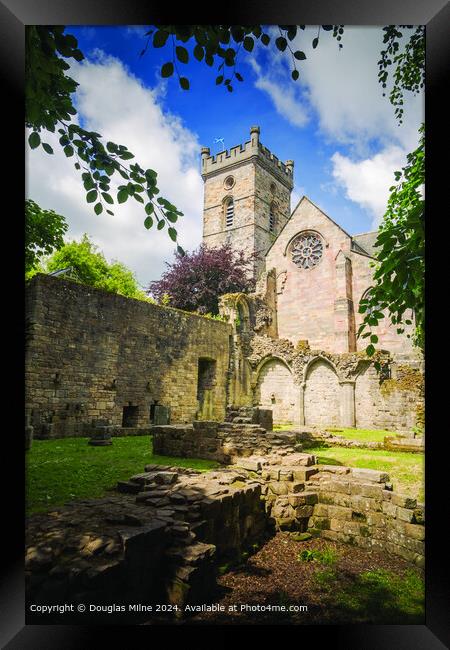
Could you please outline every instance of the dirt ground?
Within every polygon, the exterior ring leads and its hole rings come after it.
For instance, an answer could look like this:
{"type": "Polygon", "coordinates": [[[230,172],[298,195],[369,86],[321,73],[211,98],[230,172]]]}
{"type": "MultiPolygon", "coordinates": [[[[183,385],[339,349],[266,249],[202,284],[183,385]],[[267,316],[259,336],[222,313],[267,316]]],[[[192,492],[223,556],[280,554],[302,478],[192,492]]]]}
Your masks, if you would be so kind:
{"type": "Polygon", "coordinates": [[[414,569],[404,560],[389,555],[319,539],[312,539],[302,542],[294,541],[288,533],[278,533],[241,566],[227,572],[219,578],[219,589],[215,603],[226,607],[226,612],[204,612],[192,615],[184,619],[184,624],[194,625],[201,624],[261,625],[361,623],[423,623],[423,595],[420,589],[422,574],[419,569],[414,569]],[[384,572],[384,581],[360,585],[360,574],[366,572],[380,572],[384,572]],[[328,563],[315,559],[307,561],[298,558],[303,551],[325,552],[328,556],[328,563]],[[257,607],[267,606],[290,607],[292,611],[239,611],[242,605],[257,607]],[[307,606],[307,611],[298,611],[300,605],[307,606]],[[236,611],[229,611],[237,604],[236,611]],[[339,596],[344,591],[344,598],[339,596]]]}

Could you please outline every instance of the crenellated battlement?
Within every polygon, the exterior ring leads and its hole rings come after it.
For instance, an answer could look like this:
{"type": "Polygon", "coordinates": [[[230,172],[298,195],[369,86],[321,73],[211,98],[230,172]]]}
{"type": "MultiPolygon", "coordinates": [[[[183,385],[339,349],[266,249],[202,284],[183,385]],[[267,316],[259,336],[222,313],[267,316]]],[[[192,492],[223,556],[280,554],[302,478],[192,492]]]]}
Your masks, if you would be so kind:
{"type": "Polygon", "coordinates": [[[211,174],[221,171],[230,166],[250,159],[254,157],[259,158],[264,166],[269,167],[272,171],[276,172],[279,178],[292,189],[293,185],[293,170],[294,162],[290,160],[284,163],[259,141],[260,128],[256,126],[250,128],[250,140],[242,144],[232,147],[228,150],[220,152],[215,155],[211,155],[208,147],[201,148],[201,170],[203,181],[211,174]]]}

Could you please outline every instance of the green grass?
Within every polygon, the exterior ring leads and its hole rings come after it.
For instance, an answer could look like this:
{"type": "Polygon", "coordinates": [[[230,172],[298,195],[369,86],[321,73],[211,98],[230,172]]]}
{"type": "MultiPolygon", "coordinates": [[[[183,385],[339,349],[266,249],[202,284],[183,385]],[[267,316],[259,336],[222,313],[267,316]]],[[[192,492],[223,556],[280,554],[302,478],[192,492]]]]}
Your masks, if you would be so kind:
{"type": "Polygon", "coordinates": [[[88,445],[88,438],[73,438],[53,440],[34,440],[31,449],[26,456],[26,501],[28,514],[45,511],[73,500],[100,497],[108,490],[113,488],[119,480],[126,480],[134,474],[143,472],[145,464],[156,464],[195,468],[204,471],[218,467],[218,463],[206,460],[177,458],[153,455],[151,440],[148,436],[114,438],[112,446],[98,447],[88,445]]]}
{"type": "Polygon", "coordinates": [[[415,570],[408,570],[401,576],[389,571],[380,569],[372,571],[366,571],[349,579],[342,580],[338,571],[327,569],[315,573],[315,581],[326,594],[328,608],[340,612],[347,619],[353,623],[363,622],[376,623],[396,623],[400,620],[405,624],[418,624],[424,622],[424,580],[415,570]]]}
{"type": "MultiPolygon", "coordinates": [[[[327,447],[323,445],[310,450],[317,456],[319,464],[338,465],[353,467],[374,469],[387,472],[394,486],[394,490],[417,498],[420,502],[424,502],[424,454],[419,453],[397,452],[384,450],[337,447],[327,447]]],[[[306,446],[303,451],[307,451],[306,446]]]]}
{"type": "Polygon", "coordinates": [[[363,442],[383,442],[386,435],[393,436],[397,435],[395,432],[386,430],[373,430],[349,428],[327,428],[326,431],[350,440],[355,440],[363,442]]]}
{"type": "MultiPolygon", "coordinates": [[[[355,440],[363,442],[383,442],[385,436],[393,436],[397,435],[396,432],[385,430],[373,430],[353,428],[340,428],[330,427],[328,428],[324,428],[326,431],[350,440],[355,440]]],[[[299,426],[292,423],[288,423],[284,424],[278,424],[274,426],[274,431],[284,431],[295,430],[299,426]]]]}
{"type": "Polygon", "coordinates": [[[336,563],[337,559],[337,554],[335,550],[331,547],[326,547],[321,550],[304,550],[298,555],[297,559],[300,561],[318,561],[320,564],[331,567],[336,563]]]}

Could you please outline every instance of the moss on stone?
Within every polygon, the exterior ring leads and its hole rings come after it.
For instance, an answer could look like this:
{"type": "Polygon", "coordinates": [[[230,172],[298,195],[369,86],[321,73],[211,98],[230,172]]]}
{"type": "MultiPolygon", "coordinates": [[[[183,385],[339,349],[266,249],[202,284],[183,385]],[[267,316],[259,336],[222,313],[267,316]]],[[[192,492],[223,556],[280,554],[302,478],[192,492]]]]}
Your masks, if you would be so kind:
{"type": "Polygon", "coordinates": [[[395,391],[400,391],[404,390],[418,392],[420,395],[423,391],[424,383],[423,373],[418,369],[412,368],[410,366],[402,365],[397,366],[397,377],[395,378],[387,379],[383,381],[380,387],[381,394],[385,396],[390,394],[395,391]]]}

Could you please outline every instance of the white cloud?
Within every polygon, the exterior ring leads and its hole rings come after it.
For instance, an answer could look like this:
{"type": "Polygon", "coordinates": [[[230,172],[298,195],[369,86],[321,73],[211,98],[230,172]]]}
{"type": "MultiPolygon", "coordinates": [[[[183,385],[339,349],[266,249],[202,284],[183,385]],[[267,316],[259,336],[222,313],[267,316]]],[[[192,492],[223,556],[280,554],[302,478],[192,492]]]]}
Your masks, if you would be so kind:
{"type": "Polygon", "coordinates": [[[343,39],[343,48],[339,51],[337,41],[328,33],[322,34],[319,45],[316,49],[302,47],[305,43],[309,44],[312,39],[312,28],[301,35],[296,44],[301,49],[305,49],[308,58],[301,63],[301,78],[312,106],[316,109],[322,132],[334,140],[352,145],[361,150],[374,137],[385,145],[398,144],[411,151],[417,144],[417,131],[423,118],[423,94],[415,97],[406,93],[405,102],[404,124],[399,126],[394,114],[394,109],[390,103],[388,96],[383,97],[383,90],[378,80],[378,62],[383,45],[382,41],[383,35],[381,27],[360,27],[350,26],[345,28],[343,39]]]}
{"type": "MultiPolygon", "coordinates": [[[[329,140],[350,145],[361,155],[367,152],[370,141],[375,139],[383,146],[395,144],[411,150],[416,146],[418,128],[423,118],[423,92],[420,96],[405,95],[404,123],[399,126],[388,97],[383,97],[383,90],[378,81],[378,62],[383,44],[383,33],[381,27],[357,26],[346,26],[343,38],[343,48],[339,50],[338,43],[330,33],[322,33],[318,47],[312,50],[312,41],[317,33],[317,27],[311,26],[300,32],[290,44],[293,51],[297,49],[305,52],[307,59],[296,62],[301,77],[296,83],[291,79],[292,59],[287,52],[281,53],[272,46],[267,49],[260,45],[255,48],[255,61],[249,61],[256,75],[255,86],[264,91],[270,96],[278,112],[292,124],[302,127],[308,124],[312,111],[316,111],[319,129],[329,140]]],[[[271,29],[272,37],[277,36],[271,29]]]]}
{"type": "MultiPolygon", "coordinates": [[[[185,127],[179,117],[163,111],[161,104],[165,86],[148,89],[115,58],[102,56],[97,52],[95,59],[74,65],[69,73],[80,83],[76,96],[77,107],[84,127],[102,134],[107,140],[126,145],[135,155],[135,159],[145,168],[149,167],[158,171],[158,186],[162,193],[184,213],[177,225],[181,245],[190,250],[201,242],[201,213],[203,185],[199,169],[199,146],[196,135],[185,127]]],[[[28,152],[27,171],[27,195],[44,208],[52,209],[65,216],[69,224],[68,238],[78,238],[85,232],[89,233],[108,259],[119,259],[135,272],[141,284],[146,285],[151,279],[157,279],[165,268],[164,260],[171,260],[174,246],[165,231],[145,230],[143,223],[145,216],[142,206],[133,201],[113,206],[114,216],[103,214],[96,216],[91,205],[87,205],[80,177],[73,167],[73,158],[67,160],[57,143],[57,136],[46,133],[44,139],[52,145],[55,152],[53,156],[46,155],[41,148],[28,152]]],[[[118,177],[114,184],[119,185],[123,179],[118,177]]]]}
{"type": "Polygon", "coordinates": [[[255,87],[266,92],[271,98],[278,113],[284,117],[288,122],[295,126],[302,127],[308,123],[309,117],[306,106],[302,105],[301,101],[297,95],[294,84],[285,86],[276,81],[271,78],[271,72],[267,75],[262,73],[262,69],[255,59],[250,59],[249,62],[257,76],[255,83],[255,87]]]}
{"type": "Polygon", "coordinates": [[[347,198],[357,203],[372,215],[372,229],[377,228],[386,209],[389,192],[389,187],[395,184],[394,171],[401,170],[406,161],[406,153],[401,147],[392,146],[373,156],[356,162],[337,152],[332,157],[333,170],[332,174],[336,182],[345,189],[345,193],[347,198]]]}
{"type": "Polygon", "coordinates": [[[404,167],[407,153],[417,147],[419,125],[424,119],[424,95],[413,96],[405,93],[403,125],[399,125],[388,97],[389,87],[384,98],[383,90],[378,81],[378,62],[383,44],[383,33],[381,27],[345,27],[342,50],[330,33],[321,33],[319,46],[312,50],[312,40],[317,34],[317,27],[311,26],[300,32],[290,46],[305,52],[307,58],[299,63],[301,89],[291,79],[292,62],[290,56],[283,55],[272,48],[266,54],[260,45],[256,50],[256,58],[260,61],[267,60],[265,65],[258,63],[251,65],[257,75],[255,86],[268,93],[279,113],[295,126],[304,127],[308,120],[304,117],[315,113],[317,117],[318,135],[326,138],[328,144],[339,143],[342,153],[336,152],[331,157],[333,181],[322,183],[322,189],[335,194],[338,188],[344,188],[346,198],[358,204],[371,215],[373,228],[377,227],[386,208],[390,187],[394,182],[394,172],[404,167]]]}

